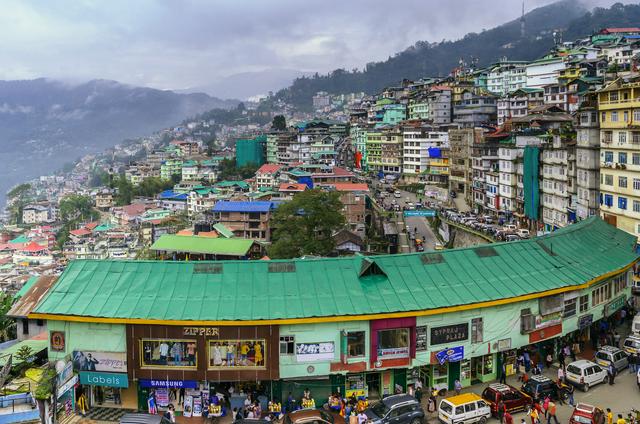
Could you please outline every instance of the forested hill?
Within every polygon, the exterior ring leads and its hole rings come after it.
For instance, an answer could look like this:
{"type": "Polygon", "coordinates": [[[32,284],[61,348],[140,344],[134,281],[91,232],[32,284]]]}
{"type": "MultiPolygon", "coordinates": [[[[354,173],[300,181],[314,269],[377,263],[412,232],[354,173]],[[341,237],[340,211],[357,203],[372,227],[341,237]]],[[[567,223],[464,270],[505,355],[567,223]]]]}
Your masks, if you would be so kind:
{"type": "Polygon", "coordinates": [[[616,26],[620,27],[637,26],[640,21],[640,5],[624,5],[617,3],[610,8],[597,8],[592,11],[587,11],[578,0],[565,0],[533,10],[525,15],[525,37],[521,37],[520,23],[519,19],[479,33],[469,33],[460,40],[431,43],[421,41],[383,62],[368,63],[363,71],[350,72],[340,68],[327,75],[317,75],[296,79],[292,85],[278,92],[275,97],[285,100],[304,110],[310,110],[312,97],[317,91],[326,91],[333,94],[363,91],[369,93],[376,93],[388,86],[396,84],[404,78],[413,79],[429,76],[446,76],[457,66],[461,58],[468,62],[475,58],[479,67],[487,66],[504,56],[514,60],[532,60],[544,55],[553,47],[553,31],[561,29],[563,40],[572,40],[589,35],[603,27],[616,26]]]}

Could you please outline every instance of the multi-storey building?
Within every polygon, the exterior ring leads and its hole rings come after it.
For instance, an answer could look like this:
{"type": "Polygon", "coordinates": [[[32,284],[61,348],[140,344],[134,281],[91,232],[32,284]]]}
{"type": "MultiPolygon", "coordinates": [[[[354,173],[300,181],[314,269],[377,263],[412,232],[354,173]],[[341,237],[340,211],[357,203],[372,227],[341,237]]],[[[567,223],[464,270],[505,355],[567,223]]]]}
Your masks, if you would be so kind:
{"type": "Polygon", "coordinates": [[[490,70],[487,79],[487,89],[491,92],[497,95],[504,95],[518,89],[526,86],[526,66],[528,62],[520,61],[510,61],[505,58],[493,65],[490,70]]]}
{"type": "Polygon", "coordinates": [[[498,125],[502,125],[509,119],[516,117],[521,117],[527,115],[532,108],[542,105],[544,101],[543,95],[544,93],[543,89],[526,88],[521,88],[503,96],[497,101],[497,121],[498,125]]]}
{"type": "Polygon", "coordinates": [[[601,142],[600,159],[600,192],[601,214],[605,220],[621,229],[637,236],[640,234],[640,79],[635,78],[626,80],[619,79],[606,86],[598,92],[598,104],[600,123],[600,138],[601,142]]]}
{"type": "Polygon", "coordinates": [[[399,175],[402,170],[402,153],[403,139],[402,132],[396,127],[385,127],[367,131],[366,150],[367,148],[367,161],[368,169],[377,172],[381,172],[385,174],[390,174],[399,175]]]}
{"type": "Polygon", "coordinates": [[[509,218],[516,210],[517,178],[517,164],[522,161],[523,149],[516,145],[515,137],[502,141],[498,150],[498,157],[499,161],[498,170],[498,195],[495,201],[498,211],[503,213],[509,218]]]}
{"type": "Polygon", "coordinates": [[[565,69],[566,65],[564,60],[559,57],[552,56],[539,59],[530,63],[526,67],[526,87],[533,88],[542,88],[550,84],[557,84],[559,72],[565,69]]]}
{"type": "Polygon", "coordinates": [[[450,87],[440,85],[431,87],[427,97],[429,120],[434,124],[439,125],[451,123],[452,91],[450,87]]]}
{"type": "Polygon", "coordinates": [[[593,96],[590,103],[584,103],[578,113],[578,120],[576,140],[576,161],[577,175],[576,179],[577,191],[577,202],[576,211],[577,219],[585,219],[590,216],[597,215],[599,206],[600,154],[600,135],[596,96],[593,96]]]}
{"type": "Polygon", "coordinates": [[[255,178],[255,185],[257,190],[272,190],[278,187],[280,182],[278,178],[281,170],[283,166],[276,164],[264,164],[256,171],[255,178]]]}
{"type": "Polygon", "coordinates": [[[569,101],[568,88],[566,84],[560,83],[553,83],[544,86],[544,105],[552,105],[557,107],[565,111],[569,111],[569,101]]]}
{"type": "Polygon", "coordinates": [[[471,181],[472,177],[471,166],[471,153],[474,143],[482,138],[482,129],[464,128],[462,129],[449,129],[450,156],[449,161],[449,189],[464,197],[467,204],[471,204],[471,181]]]}
{"type": "Polygon", "coordinates": [[[575,221],[576,209],[575,197],[576,189],[576,157],[575,152],[576,144],[573,135],[554,134],[551,140],[544,145],[541,155],[542,175],[541,187],[542,191],[542,218],[546,231],[552,231],[558,228],[563,227],[575,221]]]}
{"type": "Polygon", "coordinates": [[[410,99],[408,105],[408,116],[407,116],[409,120],[426,120],[430,118],[429,111],[429,103],[425,97],[421,95],[410,99]]]}
{"type": "Polygon", "coordinates": [[[487,172],[497,172],[499,166],[498,159],[498,151],[501,139],[507,138],[508,134],[502,133],[502,135],[498,134],[494,135],[488,134],[483,137],[473,144],[472,151],[472,207],[482,213],[485,209],[487,194],[487,172]]]}
{"type": "Polygon", "coordinates": [[[270,241],[271,237],[271,229],[270,222],[271,216],[278,204],[268,201],[220,201],[215,204],[213,211],[215,219],[233,232],[235,236],[243,238],[265,241],[270,241]]]}
{"type": "Polygon", "coordinates": [[[360,169],[367,171],[368,168],[367,147],[367,129],[365,125],[359,124],[355,124],[350,127],[350,134],[352,146],[354,147],[357,162],[359,159],[360,169]]]}
{"type": "Polygon", "coordinates": [[[453,121],[464,128],[473,128],[482,125],[494,124],[496,121],[497,107],[496,103],[497,97],[489,93],[474,93],[470,91],[465,91],[461,96],[461,100],[454,105],[453,110],[453,121]]]}
{"type": "Polygon", "coordinates": [[[442,149],[448,148],[448,132],[442,130],[437,127],[409,124],[408,122],[403,128],[403,154],[402,161],[403,165],[402,172],[405,180],[417,182],[423,174],[429,170],[431,165],[435,168],[445,166],[442,160],[442,149]]]}

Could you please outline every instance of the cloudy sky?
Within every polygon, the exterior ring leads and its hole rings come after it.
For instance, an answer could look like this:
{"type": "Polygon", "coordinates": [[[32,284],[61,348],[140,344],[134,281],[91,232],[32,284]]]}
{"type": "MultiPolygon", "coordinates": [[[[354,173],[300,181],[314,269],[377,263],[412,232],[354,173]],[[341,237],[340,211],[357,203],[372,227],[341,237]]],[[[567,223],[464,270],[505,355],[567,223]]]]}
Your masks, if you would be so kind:
{"type": "MultiPolygon", "coordinates": [[[[184,89],[210,86],[228,76],[241,73],[269,71],[273,74],[289,75],[284,71],[324,72],[340,67],[346,68],[363,67],[367,62],[385,59],[419,40],[435,41],[458,38],[469,32],[491,27],[518,17],[522,6],[519,0],[342,0],[155,0],[117,0],[101,1],[79,0],[4,0],[0,23],[0,79],[27,79],[41,77],[78,81],[100,78],[112,79],[127,83],[165,89],[184,89]]],[[[527,10],[554,0],[526,0],[527,10]]],[[[610,5],[614,0],[588,0],[591,5],[610,5]]]]}

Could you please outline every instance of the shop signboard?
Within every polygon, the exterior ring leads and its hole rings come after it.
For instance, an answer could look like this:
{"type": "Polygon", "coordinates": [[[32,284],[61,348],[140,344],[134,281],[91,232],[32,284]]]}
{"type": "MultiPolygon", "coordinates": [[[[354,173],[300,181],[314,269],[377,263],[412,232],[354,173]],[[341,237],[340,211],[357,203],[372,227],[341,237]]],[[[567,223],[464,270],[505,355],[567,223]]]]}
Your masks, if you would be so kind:
{"type": "Polygon", "coordinates": [[[127,373],[127,367],[126,352],[112,352],[90,351],[73,351],[73,365],[75,370],[80,371],[93,371],[104,372],[127,373]]]}
{"type": "Polygon", "coordinates": [[[604,316],[607,317],[611,315],[624,306],[624,304],[626,299],[624,295],[618,297],[604,306],[604,316]]]}
{"type": "Polygon", "coordinates": [[[93,371],[80,371],[80,383],[84,385],[102,386],[109,387],[128,388],[128,375],[123,373],[91,372],[93,371]]]}
{"type": "Polygon", "coordinates": [[[540,315],[536,316],[535,323],[535,328],[540,329],[545,328],[556,325],[562,321],[562,312],[556,312],[545,315],[540,315]]]}
{"type": "Polygon", "coordinates": [[[409,347],[408,346],[404,347],[384,348],[378,348],[377,352],[379,357],[386,359],[397,358],[405,358],[409,357],[409,347]]]}
{"type": "Polygon", "coordinates": [[[437,353],[436,352],[436,357],[441,366],[446,362],[457,362],[461,361],[464,357],[464,346],[458,346],[452,348],[443,350],[437,353]]]}
{"type": "Polygon", "coordinates": [[[57,383],[58,388],[59,388],[69,380],[73,375],[73,363],[69,360],[64,366],[62,370],[58,373],[56,377],[57,383]]]}
{"type": "Polygon", "coordinates": [[[590,326],[593,322],[593,314],[585,314],[587,315],[580,316],[578,320],[578,329],[581,330],[586,328],[590,326]]]}
{"type": "Polygon", "coordinates": [[[74,374],[74,376],[61,386],[58,387],[57,392],[57,399],[59,399],[63,396],[72,388],[77,384],[78,380],[78,376],[74,374]]]}
{"type": "Polygon", "coordinates": [[[458,324],[431,328],[430,342],[431,346],[436,345],[468,340],[469,336],[469,323],[461,323],[463,324],[458,324]]]}
{"type": "Polygon", "coordinates": [[[417,326],[416,329],[416,351],[426,351],[427,349],[427,326],[417,326]]]}
{"type": "Polygon", "coordinates": [[[562,334],[562,323],[549,327],[538,329],[530,333],[529,334],[529,342],[530,344],[539,342],[556,336],[562,334]]]}
{"type": "Polygon", "coordinates": [[[158,379],[140,379],[138,383],[140,387],[145,388],[155,388],[159,387],[172,388],[190,388],[194,389],[198,387],[198,382],[193,380],[180,380],[158,379]]]}
{"type": "Polygon", "coordinates": [[[327,360],[333,360],[335,355],[335,349],[334,342],[319,342],[315,343],[296,343],[296,358],[297,362],[311,362],[327,360]]]}
{"type": "Polygon", "coordinates": [[[497,348],[500,352],[508,350],[512,349],[511,348],[511,339],[509,338],[505,339],[498,340],[497,348]]]}

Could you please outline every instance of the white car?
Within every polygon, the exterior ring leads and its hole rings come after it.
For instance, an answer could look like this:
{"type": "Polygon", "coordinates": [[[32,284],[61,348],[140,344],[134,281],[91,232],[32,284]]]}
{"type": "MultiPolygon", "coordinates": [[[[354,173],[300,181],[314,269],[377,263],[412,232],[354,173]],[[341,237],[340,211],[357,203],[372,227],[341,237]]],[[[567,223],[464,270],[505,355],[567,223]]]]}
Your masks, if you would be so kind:
{"type": "Polygon", "coordinates": [[[586,360],[578,360],[567,365],[566,370],[566,376],[565,374],[566,381],[576,386],[581,387],[584,392],[588,391],[590,387],[600,383],[607,383],[609,378],[606,370],[596,363],[586,360]]]}

